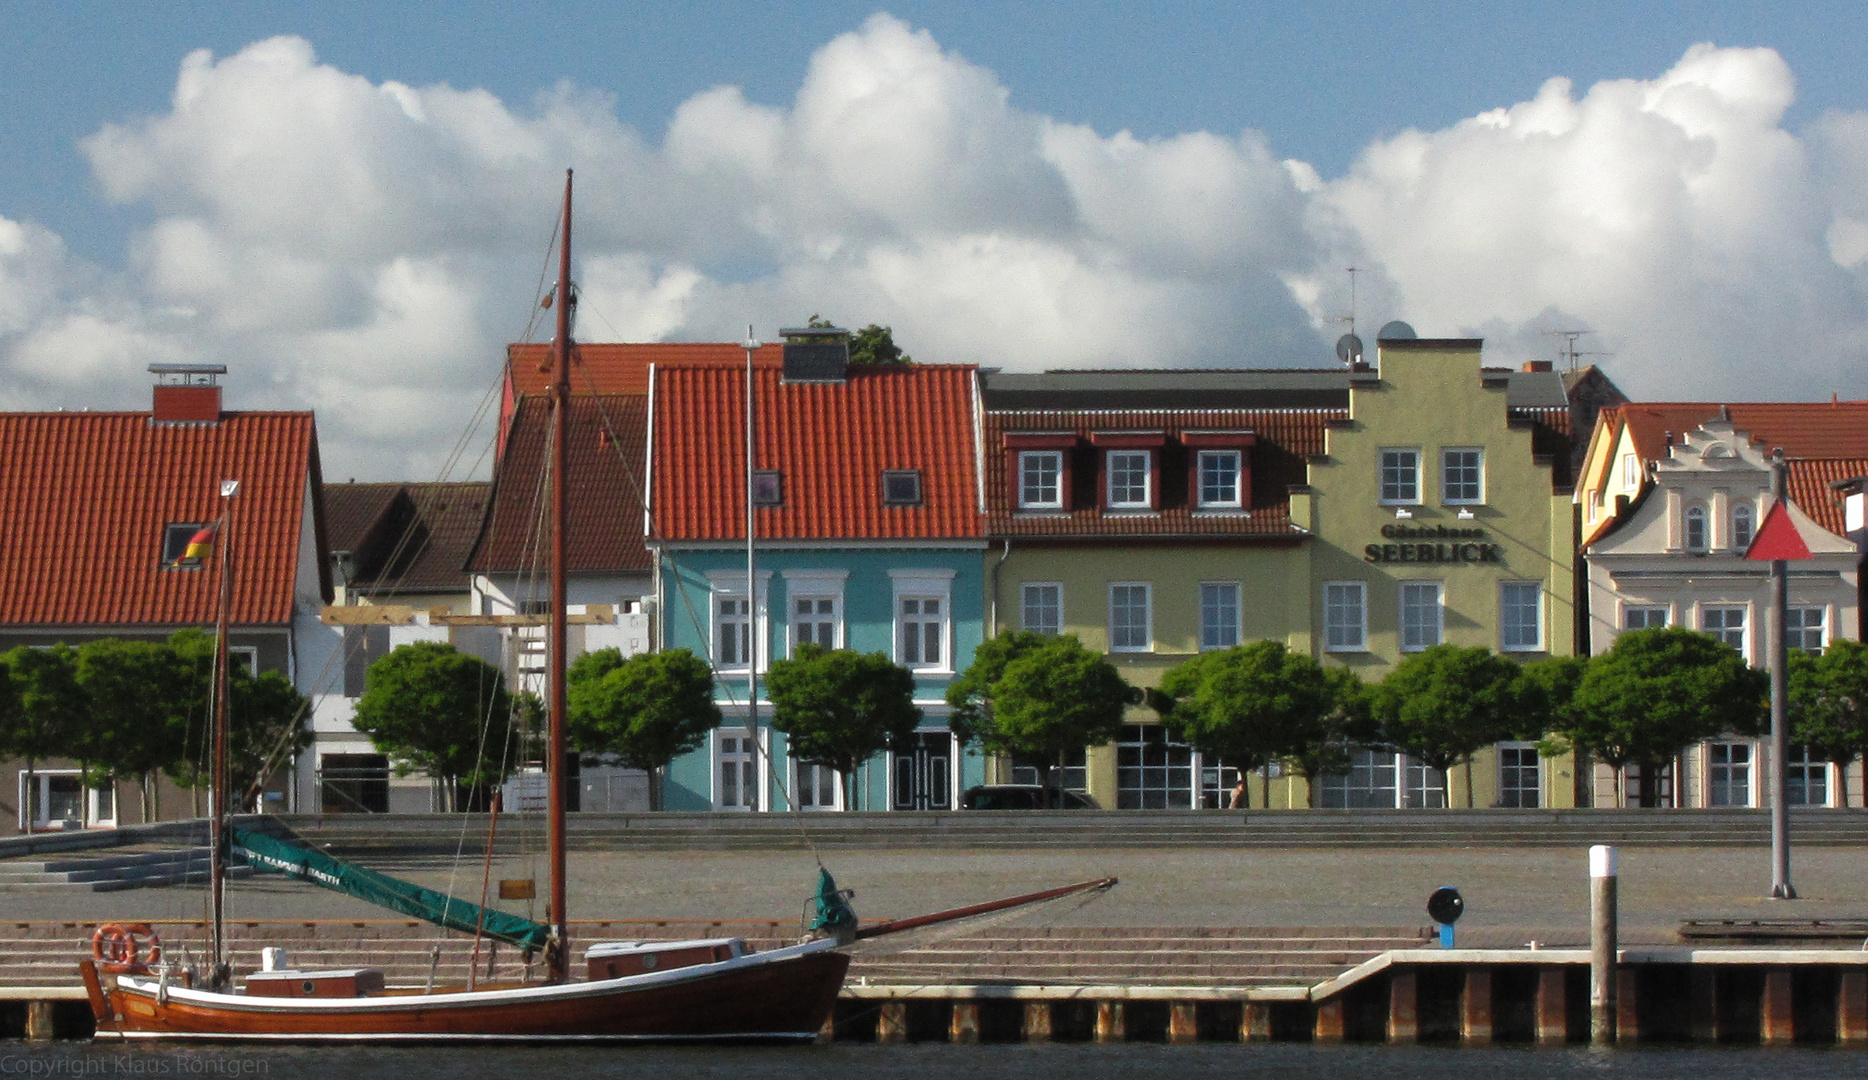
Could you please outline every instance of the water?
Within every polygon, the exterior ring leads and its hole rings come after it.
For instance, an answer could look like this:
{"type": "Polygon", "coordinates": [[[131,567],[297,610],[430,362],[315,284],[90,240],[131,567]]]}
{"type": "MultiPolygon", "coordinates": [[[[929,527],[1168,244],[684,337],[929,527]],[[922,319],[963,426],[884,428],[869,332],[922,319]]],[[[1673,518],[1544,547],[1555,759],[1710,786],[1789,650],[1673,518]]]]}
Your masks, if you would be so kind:
{"type": "Polygon", "coordinates": [[[1445,1080],[1461,1076],[1607,1080],[1750,1080],[1764,1076],[1814,1080],[1868,1077],[1868,1056],[1858,1049],[1658,1048],[1632,1050],[1393,1047],[1379,1045],[1237,1044],[1157,1045],[1016,1044],[983,1046],[846,1044],[829,1047],[513,1047],[264,1048],[139,1045],[126,1050],[104,1043],[39,1046],[0,1041],[0,1080],[11,1077],[259,1077],[268,1080],[464,1080],[481,1077],[568,1080],[587,1077],[718,1080],[932,1080],[1013,1077],[1023,1080],[1078,1080],[1105,1077],[1139,1080],[1214,1076],[1240,1080],[1378,1077],[1384,1080],[1445,1080]]]}

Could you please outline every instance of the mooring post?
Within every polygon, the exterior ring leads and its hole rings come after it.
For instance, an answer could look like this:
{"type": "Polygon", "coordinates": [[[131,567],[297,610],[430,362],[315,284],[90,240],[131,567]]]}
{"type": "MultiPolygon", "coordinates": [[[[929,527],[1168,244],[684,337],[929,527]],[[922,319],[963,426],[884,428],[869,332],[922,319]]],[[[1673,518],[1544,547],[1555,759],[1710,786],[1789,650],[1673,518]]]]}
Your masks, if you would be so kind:
{"type": "Polygon", "coordinates": [[[1492,973],[1490,967],[1474,965],[1465,970],[1461,998],[1461,1042],[1469,1046],[1485,1046],[1491,1044],[1493,1035],[1492,1008],[1492,973]]]}
{"type": "Polygon", "coordinates": [[[1113,1043],[1126,1041],[1126,1028],[1124,1002],[1117,1000],[1106,1000],[1097,1002],[1097,1009],[1095,1029],[1095,1041],[1099,1043],[1113,1043]]]}
{"type": "Polygon", "coordinates": [[[1192,1043],[1198,1041],[1197,1004],[1191,1001],[1180,1001],[1171,1003],[1169,1018],[1168,1041],[1174,1044],[1192,1043]]]}
{"type": "Polygon", "coordinates": [[[1787,967],[1774,967],[1766,970],[1760,1012],[1760,1042],[1766,1045],[1782,1045],[1794,1042],[1795,1037],[1792,971],[1787,967]]]}
{"type": "Polygon", "coordinates": [[[972,1045],[979,1043],[979,1007],[977,1002],[969,1001],[955,1001],[952,1006],[949,1031],[949,1042],[955,1044],[972,1045]]]}
{"type": "Polygon", "coordinates": [[[1023,1039],[1028,1042],[1049,1042],[1052,1037],[1052,1003],[1047,1001],[1027,1001],[1024,1007],[1023,1039]]]}
{"type": "Polygon", "coordinates": [[[1257,1001],[1246,1001],[1243,1006],[1239,1036],[1241,1042],[1256,1042],[1269,1041],[1272,1037],[1271,1007],[1268,1003],[1257,1001]]]}
{"type": "Polygon", "coordinates": [[[1618,967],[1615,976],[1615,1040],[1618,1045],[1631,1046],[1638,1044],[1641,1036],[1639,1001],[1639,969],[1631,967],[1618,967]]]}
{"type": "Polygon", "coordinates": [[[1539,972],[1535,1006],[1536,1043],[1544,1046],[1563,1045],[1568,1041],[1567,983],[1567,968],[1553,965],[1543,967],[1539,972]]]}
{"type": "Polygon", "coordinates": [[[901,1001],[887,1001],[881,1005],[878,1015],[876,1042],[886,1044],[906,1043],[908,1037],[907,1026],[906,1003],[901,1001]]]}
{"type": "Polygon", "coordinates": [[[1331,1000],[1316,1005],[1313,1026],[1313,1040],[1318,1043],[1341,1043],[1345,1035],[1345,1005],[1343,997],[1339,995],[1331,1000]]]}
{"type": "Polygon", "coordinates": [[[1394,971],[1390,978],[1390,995],[1387,1038],[1390,1043],[1411,1044],[1418,1040],[1417,974],[1411,971],[1394,971]]]}
{"type": "Polygon", "coordinates": [[[1617,905],[1618,858],[1614,846],[1596,845],[1590,848],[1591,904],[1590,1018],[1591,1042],[1599,1046],[1609,1045],[1615,1041],[1616,1029],[1617,905]]]}
{"type": "Polygon", "coordinates": [[[41,999],[28,1001],[26,1008],[26,1023],[25,1034],[27,1042],[40,1043],[53,1041],[55,1037],[54,1028],[54,1003],[50,1000],[41,999]]]}
{"type": "Polygon", "coordinates": [[[1843,973],[1839,981],[1837,1007],[1837,1037],[1839,1043],[1856,1044],[1868,1041],[1868,972],[1858,970],[1843,973]]]}

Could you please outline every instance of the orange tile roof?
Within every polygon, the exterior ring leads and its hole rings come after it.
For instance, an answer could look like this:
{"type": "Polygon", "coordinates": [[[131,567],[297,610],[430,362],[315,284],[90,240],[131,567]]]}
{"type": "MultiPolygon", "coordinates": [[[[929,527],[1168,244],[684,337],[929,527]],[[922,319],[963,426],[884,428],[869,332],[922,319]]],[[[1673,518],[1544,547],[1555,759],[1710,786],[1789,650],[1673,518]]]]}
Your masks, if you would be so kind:
{"type": "Polygon", "coordinates": [[[207,571],[163,570],[160,561],[166,524],[212,521],[220,514],[219,483],[223,478],[243,481],[231,507],[235,586],[230,621],[240,625],[288,624],[292,617],[308,482],[318,537],[317,570],[327,603],[331,588],[320,520],[317,440],[313,415],[307,412],[225,412],[219,424],[154,426],[148,413],[0,413],[0,519],[6,522],[9,542],[0,548],[0,624],[89,626],[209,624],[217,617],[218,577],[212,557],[207,571]]]}
{"type": "MultiPolygon", "coordinates": [[[[973,365],[926,365],[852,369],[844,383],[784,383],[777,368],[761,367],[756,373],[756,467],[783,472],[783,506],[759,510],[757,528],[762,539],[948,539],[981,537],[973,427],[973,365]],[[924,502],[914,507],[884,506],[880,494],[882,470],[920,469],[924,502]]],[[[654,536],[664,540],[731,540],[744,538],[744,376],[742,367],[685,364],[656,367],[653,397],[654,536]]]]}
{"type": "MultiPolygon", "coordinates": [[[[985,418],[986,478],[989,535],[996,537],[1092,538],[1125,537],[1294,538],[1301,535],[1289,520],[1289,486],[1307,482],[1306,458],[1325,452],[1324,430],[1330,421],[1348,419],[1348,409],[1203,410],[1010,410],[988,413],[985,418]],[[1172,441],[1187,429],[1250,429],[1257,437],[1250,451],[1252,504],[1250,517],[1195,514],[1185,505],[1167,505],[1152,515],[1110,515],[1102,512],[1092,489],[1097,474],[1088,441],[1093,430],[1160,430],[1172,441]],[[1074,509],[1068,513],[1018,514],[1013,509],[1007,469],[1003,467],[1007,431],[1072,431],[1080,438],[1075,485],[1083,489],[1074,509]]],[[[1167,474],[1179,472],[1163,462],[1164,492],[1175,482],[1167,474]]]]}
{"type": "MultiPolygon", "coordinates": [[[[737,343],[590,343],[572,342],[572,393],[577,394],[648,394],[648,367],[658,364],[719,365],[744,369],[745,349],[737,343]]],[[[516,343],[508,346],[508,394],[543,394],[550,388],[551,343],[516,343]]],[[[755,366],[782,365],[782,343],[763,345],[755,351],[755,366]]]]}
{"type": "Polygon", "coordinates": [[[1671,432],[1676,440],[1718,415],[1722,406],[1727,409],[1734,428],[1750,434],[1754,442],[1766,449],[1782,446],[1787,457],[1814,459],[1868,457],[1868,401],[1839,402],[1693,403],[1630,403],[1603,410],[1603,422],[1627,426],[1639,455],[1649,461],[1665,456],[1666,432],[1671,432]]]}
{"type": "Polygon", "coordinates": [[[1868,457],[1788,461],[1786,481],[1788,498],[1821,527],[1839,536],[1847,536],[1842,497],[1829,486],[1832,481],[1868,476],[1868,457]]]}

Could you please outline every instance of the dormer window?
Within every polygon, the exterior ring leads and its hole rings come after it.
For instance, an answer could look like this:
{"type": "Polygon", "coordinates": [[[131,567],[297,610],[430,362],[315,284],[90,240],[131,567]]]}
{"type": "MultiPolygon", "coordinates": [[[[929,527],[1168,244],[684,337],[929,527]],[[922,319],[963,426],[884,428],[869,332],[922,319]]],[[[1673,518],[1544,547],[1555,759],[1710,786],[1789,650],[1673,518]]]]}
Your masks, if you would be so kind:
{"type": "Polygon", "coordinates": [[[751,474],[751,500],[754,506],[775,507],[783,505],[783,492],[782,473],[778,470],[754,470],[751,474]]]}
{"type": "Polygon", "coordinates": [[[920,470],[884,470],[881,475],[883,504],[891,506],[916,506],[922,503],[922,479],[920,470]]]}
{"type": "Polygon", "coordinates": [[[1152,453],[1148,450],[1109,450],[1106,455],[1106,506],[1113,510],[1146,510],[1152,508],[1151,493],[1152,453]]]}
{"type": "Polygon", "coordinates": [[[1203,450],[1198,453],[1198,507],[1205,509],[1236,509],[1242,507],[1240,478],[1242,454],[1235,450],[1203,450]]]}
{"type": "Polygon", "coordinates": [[[1243,429],[1225,430],[1183,430],[1178,439],[1188,450],[1188,505],[1196,511],[1238,513],[1245,511],[1251,504],[1250,449],[1257,439],[1252,431],[1243,429]]]}
{"type": "Polygon", "coordinates": [[[1062,505],[1062,452],[1053,450],[1040,451],[1024,451],[1019,454],[1019,481],[1018,504],[1021,509],[1060,509],[1062,505]]]}
{"type": "Polygon", "coordinates": [[[1690,552],[1705,552],[1708,546],[1707,529],[1707,516],[1704,506],[1695,505],[1687,508],[1684,519],[1684,540],[1686,550],[1690,552]]]}

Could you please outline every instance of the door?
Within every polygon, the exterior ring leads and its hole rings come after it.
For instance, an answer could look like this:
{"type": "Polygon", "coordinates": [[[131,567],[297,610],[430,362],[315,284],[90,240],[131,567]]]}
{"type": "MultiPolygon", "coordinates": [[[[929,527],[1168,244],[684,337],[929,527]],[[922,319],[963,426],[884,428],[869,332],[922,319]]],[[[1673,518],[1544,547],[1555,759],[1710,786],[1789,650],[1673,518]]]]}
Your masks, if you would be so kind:
{"type": "Polygon", "coordinates": [[[717,756],[716,810],[750,811],[759,809],[757,756],[759,752],[753,735],[743,730],[723,729],[718,734],[717,756]]]}
{"type": "Polygon", "coordinates": [[[952,735],[942,732],[919,732],[893,754],[892,807],[897,810],[949,810],[953,808],[952,785],[952,735]]]}

